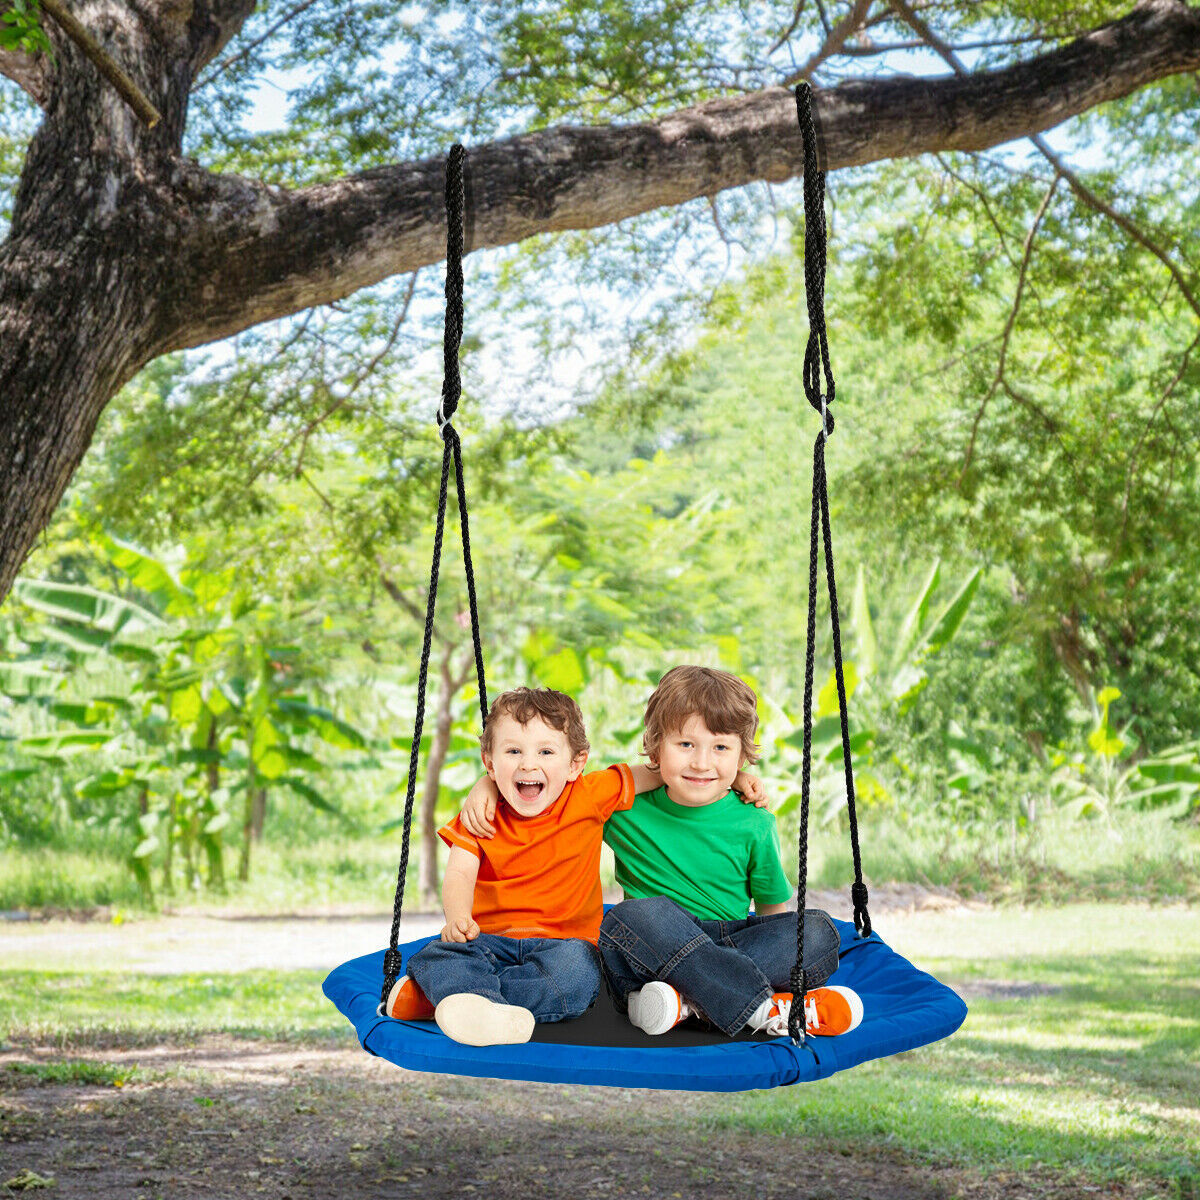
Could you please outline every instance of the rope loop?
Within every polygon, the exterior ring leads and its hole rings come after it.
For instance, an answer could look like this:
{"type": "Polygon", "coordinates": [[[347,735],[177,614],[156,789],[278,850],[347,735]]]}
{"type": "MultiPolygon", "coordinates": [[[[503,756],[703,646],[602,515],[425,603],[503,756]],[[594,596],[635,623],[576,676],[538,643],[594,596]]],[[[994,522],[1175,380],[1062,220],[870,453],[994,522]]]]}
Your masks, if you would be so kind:
{"type": "Polygon", "coordinates": [[[870,936],[872,931],[868,908],[868,890],[866,884],[860,880],[852,885],[851,891],[854,923],[858,936],[865,938],[870,936]]]}
{"type": "Polygon", "coordinates": [[[795,1046],[803,1045],[805,1041],[805,1024],[803,1012],[804,998],[807,991],[805,969],[801,966],[793,968],[790,974],[790,985],[793,997],[788,1016],[788,1034],[795,1046]]]}
{"type": "Polygon", "coordinates": [[[816,127],[812,88],[807,82],[801,82],[795,89],[798,121],[803,139],[805,232],[804,253],[805,288],[810,331],[804,357],[802,378],[805,395],[810,405],[822,415],[822,432],[827,439],[834,430],[833,416],[827,412],[835,398],[835,386],[829,357],[824,308],[824,288],[827,260],[827,244],[824,208],[825,174],[820,168],[820,146],[816,127]]]}
{"type": "Polygon", "coordinates": [[[418,684],[417,711],[410,753],[404,813],[401,857],[398,871],[389,944],[384,956],[381,1004],[385,1003],[404,966],[398,944],[411,836],[435,610],[450,479],[452,468],[457,496],[481,716],[486,722],[487,698],[476,590],[470,547],[469,524],[460,435],[451,423],[461,396],[459,357],[463,328],[463,271],[466,150],[457,142],[451,147],[446,164],[445,199],[447,230],[443,388],[436,419],[443,446],[438,503],[418,684]]]}
{"type": "Polygon", "coordinates": [[[796,87],[797,114],[804,146],[804,269],[809,331],[803,362],[803,386],[808,401],[821,417],[821,429],[814,442],[809,549],[809,568],[803,708],[803,735],[801,800],[798,839],[796,958],[791,977],[793,1000],[787,1024],[794,1044],[803,1044],[805,975],[804,968],[804,921],[807,880],[807,846],[811,791],[813,686],[814,682],[818,569],[823,543],[832,632],[834,673],[837,689],[846,795],[855,881],[851,889],[855,928],[860,937],[870,936],[867,890],[862,880],[848,714],[831,532],[824,445],[835,428],[831,408],[836,394],[829,355],[824,310],[824,290],[827,255],[824,207],[825,179],[819,165],[812,88],[805,82],[796,87]]]}

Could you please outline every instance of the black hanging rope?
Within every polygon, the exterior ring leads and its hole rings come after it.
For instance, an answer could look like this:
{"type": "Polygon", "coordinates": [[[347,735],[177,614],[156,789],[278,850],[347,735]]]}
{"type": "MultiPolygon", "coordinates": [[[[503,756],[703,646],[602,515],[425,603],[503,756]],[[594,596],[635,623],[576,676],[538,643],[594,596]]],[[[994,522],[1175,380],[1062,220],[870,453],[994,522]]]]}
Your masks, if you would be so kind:
{"type": "Polygon", "coordinates": [[[826,441],[835,428],[831,409],[836,393],[829,355],[824,310],[827,245],[824,208],[825,174],[820,168],[811,88],[805,81],[795,88],[798,120],[804,144],[805,287],[810,330],[803,365],[803,387],[809,403],[821,415],[821,428],[814,443],[803,721],[802,795],[798,849],[797,956],[791,974],[793,1001],[789,1016],[789,1033],[794,1043],[804,1042],[803,996],[807,990],[803,963],[807,865],[807,843],[810,802],[812,713],[819,542],[823,539],[832,628],[835,672],[855,880],[851,890],[855,929],[861,938],[871,933],[867,889],[862,877],[834,565],[824,451],[826,441]]]}
{"type": "Polygon", "coordinates": [[[447,503],[450,468],[453,461],[459,512],[482,721],[486,722],[488,706],[473,567],[471,560],[468,515],[460,438],[451,421],[461,396],[459,353],[463,330],[463,272],[466,151],[462,144],[453,144],[446,163],[445,204],[447,223],[447,262],[445,292],[444,378],[437,422],[443,441],[443,449],[438,506],[418,688],[416,719],[411,746],[403,827],[402,850],[395,895],[389,945],[384,958],[381,1006],[400,975],[403,965],[398,942],[408,861],[430,654],[447,503]]]}

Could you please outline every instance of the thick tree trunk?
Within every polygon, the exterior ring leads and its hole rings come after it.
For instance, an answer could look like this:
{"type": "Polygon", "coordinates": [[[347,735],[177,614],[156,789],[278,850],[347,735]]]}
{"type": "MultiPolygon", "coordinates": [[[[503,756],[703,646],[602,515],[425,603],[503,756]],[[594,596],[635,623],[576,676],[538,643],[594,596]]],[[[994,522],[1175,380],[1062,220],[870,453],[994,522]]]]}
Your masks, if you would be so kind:
{"type": "Polygon", "coordinates": [[[453,648],[451,644],[444,644],[440,666],[440,685],[433,740],[426,766],[424,783],[420,804],[420,850],[418,883],[420,907],[425,911],[437,911],[441,908],[437,855],[438,845],[436,809],[440,786],[440,777],[449,747],[452,723],[452,701],[456,690],[451,671],[453,648]]]}
{"type": "MultiPolygon", "coordinates": [[[[198,72],[242,26],[254,0],[153,0],[138,6],[115,0],[78,0],[71,9],[163,115],[162,124],[147,132],[75,46],[49,27],[57,58],[32,62],[13,51],[0,52],[0,73],[17,80],[47,111],[24,164],[8,241],[0,248],[0,601],[67,486],[109,398],[147,362],[168,350],[210,343],[262,322],[335,300],[388,276],[439,260],[444,248],[441,159],[402,164],[292,191],[241,178],[216,176],[180,154],[189,90],[198,72]]],[[[774,88],[691,107],[648,123],[617,127],[558,127],[471,148],[471,245],[498,247],[544,231],[595,227],[760,180],[782,181],[802,173],[802,152],[790,91],[774,88]]],[[[1200,70],[1200,11],[1178,0],[1143,0],[1124,18],[1028,61],[965,77],[856,79],[817,94],[826,169],[948,149],[977,150],[1034,133],[1166,76],[1200,70]]]]}
{"type": "Polygon", "coordinates": [[[74,45],[48,26],[58,61],[50,79],[46,117],[30,145],[14,204],[11,232],[0,251],[0,599],[6,594],[29,548],[46,523],[91,440],[98,419],[111,396],[163,347],[166,330],[156,298],[171,281],[173,257],[170,170],[182,136],[190,79],[183,59],[187,44],[184,27],[137,14],[117,0],[87,0],[74,10],[90,29],[102,32],[107,48],[151,96],[164,114],[162,126],[148,133],[74,45]]]}

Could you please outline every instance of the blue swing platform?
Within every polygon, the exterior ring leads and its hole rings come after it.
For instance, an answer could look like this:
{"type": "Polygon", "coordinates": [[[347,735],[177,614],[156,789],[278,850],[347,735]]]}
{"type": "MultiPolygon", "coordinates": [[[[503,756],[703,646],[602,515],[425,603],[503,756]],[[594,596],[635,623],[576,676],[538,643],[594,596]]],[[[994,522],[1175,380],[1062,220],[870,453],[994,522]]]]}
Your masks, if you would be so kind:
{"type": "MultiPolygon", "coordinates": [[[[324,981],[323,992],[349,1020],[365,1050],[408,1070],[533,1081],[693,1091],[736,1091],[767,1088],[817,1080],[873,1059],[917,1048],[951,1035],[963,1022],[968,1008],[957,994],[892,950],[875,932],[861,940],[850,923],[835,920],[841,938],[840,965],[832,982],[852,988],[863,998],[864,1018],[855,1031],[836,1037],[809,1038],[799,1047],[788,1039],[744,1036],[731,1040],[721,1035],[682,1027],[662,1037],[650,1038],[617,1013],[603,991],[593,1011],[577,1021],[538,1026],[532,1041],[522,1045],[471,1047],[446,1038],[433,1022],[401,1022],[378,1015],[383,951],[351,960],[334,969],[324,981]]],[[[431,939],[423,938],[401,946],[405,961],[431,939]]]]}

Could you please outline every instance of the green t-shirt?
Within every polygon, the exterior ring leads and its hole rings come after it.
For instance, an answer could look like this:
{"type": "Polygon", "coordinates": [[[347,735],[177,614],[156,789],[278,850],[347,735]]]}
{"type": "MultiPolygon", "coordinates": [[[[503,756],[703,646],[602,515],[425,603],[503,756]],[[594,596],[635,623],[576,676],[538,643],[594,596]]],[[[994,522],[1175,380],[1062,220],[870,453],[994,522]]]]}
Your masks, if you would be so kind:
{"type": "Polygon", "coordinates": [[[793,890],[782,868],[775,817],[769,811],[744,803],[733,791],[711,804],[695,808],[676,804],[668,797],[665,786],[637,796],[631,809],[613,813],[605,825],[603,838],[613,850],[616,862],[616,879],[627,899],[665,895],[698,918],[709,920],[745,919],[752,898],[758,906],[788,902],[793,890]]]}

